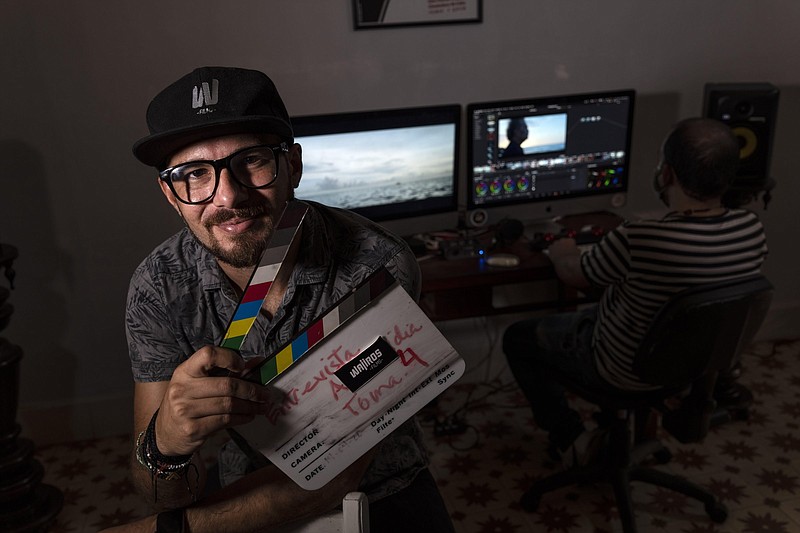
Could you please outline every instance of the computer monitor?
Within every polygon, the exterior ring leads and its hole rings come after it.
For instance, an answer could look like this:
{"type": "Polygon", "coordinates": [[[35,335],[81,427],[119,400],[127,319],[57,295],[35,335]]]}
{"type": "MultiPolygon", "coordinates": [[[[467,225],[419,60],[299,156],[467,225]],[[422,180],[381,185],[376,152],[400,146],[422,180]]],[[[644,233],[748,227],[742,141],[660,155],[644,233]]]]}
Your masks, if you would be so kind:
{"type": "Polygon", "coordinates": [[[317,201],[324,204],[349,209],[365,216],[401,236],[455,228],[458,222],[458,175],[461,105],[447,105],[296,117],[292,119],[296,142],[302,146],[304,168],[300,184],[295,193],[297,198],[317,201]]]}
{"type": "Polygon", "coordinates": [[[468,145],[467,164],[467,220],[474,226],[496,222],[504,218],[512,218],[527,222],[537,222],[558,216],[619,208],[625,204],[629,178],[629,163],[635,90],[627,90],[469,104],[466,112],[468,145]]]}

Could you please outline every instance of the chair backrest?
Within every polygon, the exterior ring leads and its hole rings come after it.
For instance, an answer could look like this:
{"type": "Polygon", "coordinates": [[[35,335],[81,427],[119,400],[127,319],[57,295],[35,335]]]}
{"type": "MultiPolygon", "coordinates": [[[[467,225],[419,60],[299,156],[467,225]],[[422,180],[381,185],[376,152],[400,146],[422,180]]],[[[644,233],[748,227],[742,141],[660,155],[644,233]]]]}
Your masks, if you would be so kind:
{"type": "Polygon", "coordinates": [[[271,529],[270,531],[276,533],[370,533],[369,516],[369,505],[367,495],[362,492],[350,492],[343,498],[341,510],[337,509],[320,516],[295,523],[281,528],[271,529]]]}
{"type": "Polygon", "coordinates": [[[729,368],[744,347],[750,343],[764,320],[772,298],[773,287],[763,275],[759,274],[715,283],[697,285],[678,293],[669,300],[657,314],[637,351],[634,362],[634,371],[643,381],[656,385],[668,387],[677,387],[689,385],[710,371],[729,368]]]}

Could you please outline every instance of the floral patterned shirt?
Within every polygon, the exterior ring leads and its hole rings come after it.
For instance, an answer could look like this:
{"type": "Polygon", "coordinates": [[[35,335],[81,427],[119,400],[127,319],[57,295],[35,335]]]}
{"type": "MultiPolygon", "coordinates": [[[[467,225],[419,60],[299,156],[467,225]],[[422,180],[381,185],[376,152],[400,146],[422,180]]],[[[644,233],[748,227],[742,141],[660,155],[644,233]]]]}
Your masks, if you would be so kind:
{"type": "MultiPolygon", "coordinates": [[[[231,284],[212,255],[185,228],[158,246],[138,267],[131,278],[126,307],[126,330],[133,377],[138,382],[168,381],[176,367],[203,346],[219,344],[239,301],[231,284]]],[[[271,321],[260,315],[239,351],[245,359],[272,353],[290,340],[374,272],[385,266],[413,298],[418,298],[420,286],[419,266],[405,242],[358,215],[307,201],[310,207],[302,226],[301,249],[280,307],[271,321]]],[[[362,481],[360,489],[374,501],[406,487],[428,463],[418,424],[413,419],[386,437],[362,481]]],[[[231,442],[219,452],[221,482],[226,485],[249,471],[249,460],[231,442]]]]}

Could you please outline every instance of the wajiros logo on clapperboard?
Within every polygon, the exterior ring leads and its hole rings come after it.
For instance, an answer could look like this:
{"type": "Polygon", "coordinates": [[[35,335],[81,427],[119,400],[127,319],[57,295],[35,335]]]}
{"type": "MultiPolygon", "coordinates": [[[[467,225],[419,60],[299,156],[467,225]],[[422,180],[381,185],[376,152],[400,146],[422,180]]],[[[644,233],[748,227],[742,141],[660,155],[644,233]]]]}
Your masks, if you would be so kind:
{"type": "Polygon", "coordinates": [[[378,337],[378,339],[370,346],[335,372],[335,374],[346,387],[353,393],[375,376],[389,364],[398,357],[397,353],[383,337],[378,337]]]}

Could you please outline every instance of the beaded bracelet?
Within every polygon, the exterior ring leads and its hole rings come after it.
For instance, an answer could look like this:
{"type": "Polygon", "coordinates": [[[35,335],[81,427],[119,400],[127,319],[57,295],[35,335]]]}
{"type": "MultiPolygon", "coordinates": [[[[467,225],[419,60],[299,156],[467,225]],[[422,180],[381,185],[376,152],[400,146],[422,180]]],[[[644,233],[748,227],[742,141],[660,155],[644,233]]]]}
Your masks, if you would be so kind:
{"type": "Polygon", "coordinates": [[[168,456],[164,455],[159,451],[156,443],[155,430],[155,423],[159,410],[157,409],[153,415],[147,428],[138,435],[136,443],[136,457],[139,463],[149,470],[154,477],[167,480],[171,480],[180,479],[189,467],[192,459],[192,454],[176,456],[168,456]]]}

